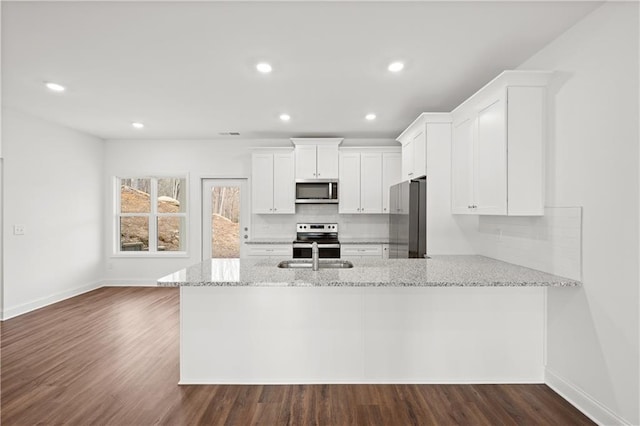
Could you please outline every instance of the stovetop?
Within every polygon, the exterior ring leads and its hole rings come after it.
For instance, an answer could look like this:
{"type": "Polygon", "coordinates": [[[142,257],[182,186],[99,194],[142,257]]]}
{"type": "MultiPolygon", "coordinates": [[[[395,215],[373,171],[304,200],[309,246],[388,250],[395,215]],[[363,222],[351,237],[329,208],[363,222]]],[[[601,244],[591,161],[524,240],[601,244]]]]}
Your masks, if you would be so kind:
{"type": "Polygon", "coordinates": [[[338,235],[338,226],[334,223],[315,223],[311,224],[299,223],[296,228],[297,230],[296,239],[293,243],[307,243],[314,242],[330,244],[339,244],[338,235]]]}

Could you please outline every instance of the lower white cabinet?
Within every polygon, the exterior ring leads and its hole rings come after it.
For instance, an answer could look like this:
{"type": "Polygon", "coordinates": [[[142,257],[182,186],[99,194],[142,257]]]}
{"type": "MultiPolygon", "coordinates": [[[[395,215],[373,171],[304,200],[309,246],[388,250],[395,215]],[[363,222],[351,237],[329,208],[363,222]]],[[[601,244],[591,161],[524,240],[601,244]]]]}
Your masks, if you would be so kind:
{"type": "Polygon", "coordinates": [[[374,258],[383,259],[383,244],[350,244],[341,244],[341,257],[346,258],[374,258]]]}
{"type": "Polygon", "coordinates": [[[255,259],[262,258],[277,258],[282,260],[291,259],[293,255],[292,248],[292,244],[251,244],[247,246],[246,253],[246,257],[255,259]]]}

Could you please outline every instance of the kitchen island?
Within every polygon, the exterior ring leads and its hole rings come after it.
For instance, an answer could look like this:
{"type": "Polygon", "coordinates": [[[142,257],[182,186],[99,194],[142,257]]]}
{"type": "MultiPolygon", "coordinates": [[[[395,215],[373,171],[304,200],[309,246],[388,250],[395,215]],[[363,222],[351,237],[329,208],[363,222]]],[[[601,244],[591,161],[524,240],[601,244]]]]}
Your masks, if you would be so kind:
{"type": "Polygon", "coordinates": [[[181,322],[180,384],[262,383],[490,383],[509,382],[542,383],[544,371],[544,292],[546,287],[576,287],[580,282],[479,256],[436,256],[432,259],[354,260],[352,269],[279,269],[275,260],[212,259],[158,279],[159,286],[180,286],[181,322]]]}

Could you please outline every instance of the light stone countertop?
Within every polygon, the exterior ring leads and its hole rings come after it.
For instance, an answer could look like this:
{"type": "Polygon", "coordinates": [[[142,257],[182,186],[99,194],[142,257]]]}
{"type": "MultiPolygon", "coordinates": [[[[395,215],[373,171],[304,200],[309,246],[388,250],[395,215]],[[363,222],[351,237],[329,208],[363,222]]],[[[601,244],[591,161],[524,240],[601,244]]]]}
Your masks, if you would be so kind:
{"type": "MultiPolygon", "coordinates": [[[[388,244],[389,242],[388,238],[378,238],[374,237],[370,238],[351,238],[347,237],[345,238],[339,238],[340,244],[361,244],[365,245],[370,244],[370,245],[379,244],[388,244]]],[[[244,243],[250,245],[258,245],[281,244],[291,244],[295,238],[295,236],[285,239],[281,238],[283,237],[265,238],[257,238],[245,241],[244,243]]]]}
{"type": "Polygon", "coordinates": [[[284,239],[286,238],[281,237],[275,238],[257,238],[245,241],[244,243],[250,245],[260,245],[287,244],[291,244],[295,238],[295,236],[284,239]]]}
{"type": "Polygon", "coordinates": [[[371,244],[369,245],[380,244],[388,244],[390,239],[386,238],[378,238],[374,237],[368,238],[350,238],[348,237],[344,238],[340,237],[339,239],[341,244],[359,244],[366,245],[371,244]]]}
{"type": "Polygon", "coordinates": [[[158,286],[234,286],[279,287],[297,286],[304,287],[465,287],[516,287],[539,286],[566,287],[580,286],[581,282],[481,256],[434,256],[430,259],[393,259],[389,260],[375,259],[352,259],[354,267],[350,269],[322,269],[318,271],[307,269],[281,269],[276,266],[279,260],[222,259],[214,259],[197,264],[160,278],[157,282],[158,286]]]}

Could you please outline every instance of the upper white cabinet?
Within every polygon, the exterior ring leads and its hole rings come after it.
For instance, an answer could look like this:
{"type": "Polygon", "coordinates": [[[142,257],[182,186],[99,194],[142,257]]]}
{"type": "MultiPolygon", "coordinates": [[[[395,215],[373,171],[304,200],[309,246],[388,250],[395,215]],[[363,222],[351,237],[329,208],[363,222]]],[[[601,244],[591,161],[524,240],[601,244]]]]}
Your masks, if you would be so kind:
{"type": "Polygon", "coordinates": [[[339,213],[350,214],[377,214],[382,213],[382,182],[383,168],[381,152],[367,152],[348,151],[340,152],[339,159],[340,167],[339,190],[339,213]]]}
{"type": "Polygon", "coordinates": [[[386,214],[390,214],[390,187],[402,181],[401,160],[401,152],[384,152],[382,155],[382,213],[386,214]]]}
{"type": "Polygon", "coordinates": [[[398,148],[390,147],[370,148],[344,148],[340,150],[339,159],[339,213],[346,214],[372,214],[389,213],[389,187],[401,181],[401,156],[398,148]]]}
{"type": "Polygon", "coordinates": [[[290,140],[295,146],[295,180],[302,180],[333,179],[338,179],[339,175],[338,166],[339,158],[338,145],[342,142],[342,138],[294,138],[290,140]]]}
{"type": "Polygon", "coordinates": [[[452,162],[452,214],[514,215],[544,215],[544,191],[545,99],[546,84],[551,76],[550,72],[505,71],[453,111],[452,162]]]}
{"type": "Polygon", "coordinates": [[[294,152],[290,149],[285,150],[273,150],[257,151],[252,153],[252,212],[258,214],[295,214],[294,152]]]}
{"type": "Polygon", "coordinates": [[[428,175],[427,174],[427,143],[443,143],[450,144],[450,139],[447,135],[447,140],[439,140],[443,132],[439,131],[432,131],[439,126],[450,126],[451,118],[450,114],[446,113],[422,113],[396,140],[402,144],[402,168],[401,181],[408,180],[428,175]]]}

